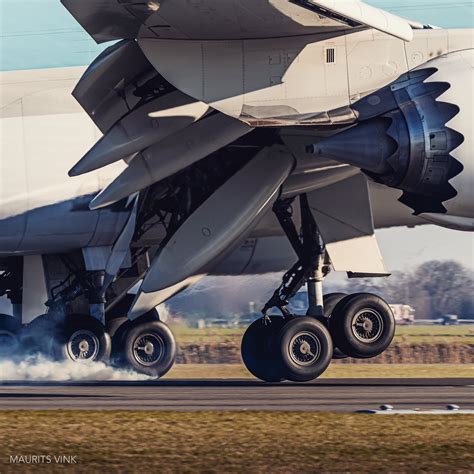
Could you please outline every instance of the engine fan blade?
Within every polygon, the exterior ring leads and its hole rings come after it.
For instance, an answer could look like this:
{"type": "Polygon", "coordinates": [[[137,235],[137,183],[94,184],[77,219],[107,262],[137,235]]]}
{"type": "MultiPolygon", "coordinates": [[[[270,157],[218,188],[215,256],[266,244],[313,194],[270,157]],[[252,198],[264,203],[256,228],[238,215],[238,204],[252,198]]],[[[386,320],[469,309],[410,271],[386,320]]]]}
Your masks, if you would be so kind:
{"type": "Polygon", "coordinates": [[[184,287],[189,285],[187,279],[196,275],[205,275],[220,256],[231,250],[250,229],[255,222],[274,201],[282,184],[289,175],[294,165],[294,157],[278,144],[262,150],[241,169],[211,195],[178,229],[165,246],[156,256],[146,274],[134,303],[129,313],[129,318],[134,319],[150,310],[184,287]]]}

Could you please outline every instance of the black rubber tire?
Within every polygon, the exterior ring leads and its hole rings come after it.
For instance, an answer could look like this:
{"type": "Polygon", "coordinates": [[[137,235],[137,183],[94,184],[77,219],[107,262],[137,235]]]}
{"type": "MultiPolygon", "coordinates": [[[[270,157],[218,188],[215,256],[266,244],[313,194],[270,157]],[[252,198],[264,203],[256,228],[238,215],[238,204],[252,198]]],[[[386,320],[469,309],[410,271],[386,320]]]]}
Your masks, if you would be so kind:
{"type": "MultiPolygon", "coordinates": [[[[327,318],[331,317],[332,313],[336,306],[344,297],[349,296],[345,293],[335,292],[324,295],[324,313],[327,318]]],[[[332,359],[345,359],[349,357],[334,344],[334,339],[333,342],[333,352],[332,359]]],[[[330,333],[331,331],[329,327],[330,333]]]]}
{"type": "Polygon", "coordinates": [[[331,293],[324,295],[323,299],[324,305],[324,313],[327,318],[330,318],[334,309],[339,302],[345,297],[348,296],[346,293],[338,292],[333,292],[335,293],[331,293]]]}
{"type": "Polygon", "coordinates": [[[96,319],[88,315],[75,314],[67,316],[65,320],[58,329],[56,338],[54,342],[53,351],[53,355],[60,360],[68,360],[77,361],[81,360],[73,356],[74,351],[69,345],[70,340],[76,332],[84,330],[96,337],[95,343],[98,343],[97,350],[90,349],[96,353],[85,359],[96,362],[109,362],[112,346],[111,339],[102,323],[96,319]]]}
{"type": "Polygon", "coordinates": [[[123,325],[128,323],[129,319],[126,317],[115,317],[107,322],[106,327],[107,332],[110,336],[114,342],[115,337],[116,335],[118,339],[120,339],[119,332],[123,332],[124,328],[125,329],[123,325]]]}
{"type": "Polygon", "coordinates": [[[265,322],[263,317],[252,322],[245,332],[241,344],[241,354],[243,362],[248,371],[257,378],[266,382],[279,382],[284,380],[282,366],[276,350],[275,340],[281,328],[289,320],[280,316],[273,315],[267,317],[270,319],[265,322]]]}
{"type": "Polygon", "coordinates": [[[175,339],[170,329],[162,321],[154,320],[156,321],[133,322],[125,334],[123,349],[123,356],[124,362],[136,371],[150,376],[159,378],[166,374],[174,364],[176,356],[176,344],[175,339]],[[140,360],[140,354],[137,354],[134,348],[141,338],[148,336],[148,342],[152,344],[152,348],[157,349],[153,342],[161,344],[160,352],[155,361],[150,361],[148,364],[140,360]]]}
{"type": "Polygon", "coordinates": [[[336,306],[329,321],[330,328],[335,344],[346,354],[351,357],[358,358],[372,358],[384,352],[389,346],[393,339],[395,332],[395,319],[390,307],[383,299],[376,295],[368,293],[356,293],[343,298],[336,306]],[[368,310],[369,314],[381,325],[380,334],[375,339],[364,342],[362,336],[358,338],[353,327],[352,322],[354,317],[364,310],[368,310]]]}
{"type": "Polygon", "coordinates": [[[111,360],[118,365],[124,364],[124,345],[127,332],[135,325],[142,323],[154,321],[159,321],[159,316],[156,309],[152,309],[147,313],[134,321],[130,321],[127,316],[116,316],[113,318],[108,320],[106,326],[108,332],[112,339],[112,353],[111,360]]]}
{"type": "Polygon", "coordinates": [[[21,347],[19,336],[21,325],[18,319],[8,315],[0,314],[0,358],[5,357],[9,358],[17,355],[21,347]],[[8,347],[4,347],[6,343],[8,347]]]}
{"type": "MultiPolygon", "coordinates": [[[[285,324],[281,329],[277,338],[277,349],[283,368],[286,378],[291,381],[298,382],[305,382],[313,380],[320,376],[327,368],[330,364],[333,352],[333,345],[331,336],[328,330],[323,323],[312,317],[297,317],[285,324]],[[312,339],[318,351],[317,356],[313,361],[303,362],[298,362],[292,355],[296,356],[294,350],[298,334],[306,334],[306,338],[312,339]]],[[[301,352],[298,354],[301,358],[307,355],[301,352]]]]}
{"type": "Polygon", "coordinates": [[[62,330],[63,320],[57,318],[52,314],[44,314],[37,317],[28,324],[23,327],[20,334],[21,348],[22,355],[31,355],[39,353],[49,357],[55,357],[55,344],[62,330]]]}

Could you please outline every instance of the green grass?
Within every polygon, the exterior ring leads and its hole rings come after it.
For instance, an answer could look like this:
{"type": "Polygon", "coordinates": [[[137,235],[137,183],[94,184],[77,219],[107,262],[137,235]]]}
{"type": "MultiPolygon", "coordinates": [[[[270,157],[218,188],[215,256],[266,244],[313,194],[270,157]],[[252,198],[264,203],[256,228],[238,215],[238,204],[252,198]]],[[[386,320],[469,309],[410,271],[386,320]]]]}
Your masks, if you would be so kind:
{"type": "Polygon", "coordinates": [[[437,342],[442,343],[457,342],[474,344],[474,325],[467,325],[445,326],[434,325],[432,326],[397,326],[395,340],[397,342],[408,342],[413,343],[428,342],[437,342]]]}
{"type": "MultiPolygon", "coordinates": [[[[435,325],[425,326],[398,326],[396,332],[394,343],[461,343],[474,344],[474,325],[441,326],[435,325]]],[[[241,328],[230,329],[218,328],[195,329],[182,326],[174,325],[172,329],[179,345],[193,344],[234,343],[239,344],[245,329],[241,328]]]]}
{"type": "MultiPolygon", "coordinates": [[[[470,378],[474,378],[474,364],[360,364],[332,364],[321,378],[470,378]]],[[[255,379],[241,364],[176,364],[164,378],[171,379],[242,379],[255,379]]]]}
{"type": "Polygon", "coordinates": [[[92,411],[0,412],[0,472],[145,472],[178,473],[206,472],[211,473],[240,473],[381,472],[471,472],[474,465],[474,416],[466,415],[439,416],[400,415],[378,416],[373,415],[272,412],[197,412],[193,413],[118,411],[114,412],[92,411]],[[26,456],[36,454],[77,456],[78,464],[73,466],[51,464],[26,466],[10,464],[10,456],[26,456]]]}

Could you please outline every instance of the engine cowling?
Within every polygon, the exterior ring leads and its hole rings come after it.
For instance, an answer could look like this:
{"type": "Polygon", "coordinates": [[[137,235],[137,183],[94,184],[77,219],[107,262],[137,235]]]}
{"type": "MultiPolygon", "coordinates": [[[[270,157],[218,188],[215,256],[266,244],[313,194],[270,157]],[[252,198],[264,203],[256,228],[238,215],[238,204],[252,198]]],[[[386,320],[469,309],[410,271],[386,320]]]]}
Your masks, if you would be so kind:
{"type": "Polygon", "coordinates": [[[404,191],[400,201],[412,208],[416,214],[441,225],[468,230],[474,230],[474,169],[473,148],[474,122],[473,118],[474,102],[472,85],[474,81],[474,50],[465,50],[437,58],[410,72],[388,86],[364,98],[353,106],[360,119],[357,125],[309,147],[309,151],[325,157],[351,164],[360,168],[375,181],[404,191]]]}

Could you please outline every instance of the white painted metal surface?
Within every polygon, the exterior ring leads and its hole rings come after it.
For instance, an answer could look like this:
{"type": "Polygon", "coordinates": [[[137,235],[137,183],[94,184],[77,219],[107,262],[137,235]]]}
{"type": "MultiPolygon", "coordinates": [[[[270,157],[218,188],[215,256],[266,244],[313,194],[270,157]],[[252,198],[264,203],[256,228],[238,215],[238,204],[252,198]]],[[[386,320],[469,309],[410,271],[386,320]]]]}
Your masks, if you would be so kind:
{"type": "Polygon", "coordinates": [[[96,209],[110,204],[130,195],[166,178],[238,139],[253,129],[249,126],[233,118],[219,113],[206,117],[171,135],[154,145],[137,154],[130,162],[128,167],[90,203],[91,209],[96,209]]]}
{"type": "Polygon", "coordinates": [[[411,25],[419,27],[418,25],[357,0],[312,0],[304,1],[274,0],[198,0],[191,2],[184,0],[175,0],[171,2],[157,0],[146,3],[119,3],[113,0],[106,0],[99,2],[92,0],[62,0],[62,2],[96,41],[101,42],[125,38],[131,39],[137,36],[138,32],[151,36],[178,39],[233,39],[290,36],[348,29],[361,26],[374,28],[407,41],[411,39],[411,25]]]}
{"type": "Polygon", "coordinates": [[[41,255],[32,255],[24,257],[23,264],[23,280],[22,315],[21,320],[23,324],[27,324],[34,320],[39,315],[43,314],[48,310],[44,303],[49,299],[48,295],[46,279],[43,260],[41,255]]]}
{"type": "Polygon", "coordinates": [[[125,159],[185,127],[191,124],[203,116],[208,110],[208,106],[201,102],[197,102],[179,91],[175,91],[147,103],[129,113],[109,130],[70,171],[70,176],[76,176],[105,166],[121,159],[125,159]]]}
{"type": "Polygon", "coordinates": [[[451,32],[447,30],[415,30],[414,38],[410,43],[374,30],[357,31],[341,36],[329,33],[282,38],[230,40],[178,40],[153,38],[146,36],[138,38],[139,45],[153,66],[172,84],[180,90],[222,112],[254,125],[271,125],[273,120],[284,117],[287,125],[298,124],[299,120],[311,115],[315,116],[349,106],[354,102],[393,81],[401,75],[427,61],[452,51],[468,48],[472,43],[472,32],[451,32]],[[334,49],[335,62],[327,63],[327,49],[334,49]]]}
{"type": "Polygon", "coordinates": [[[451,86],[439,97],[437,101],[457,105],[460,111],[445,125],[462,134],[464,139],[460,146],[451,152],[452,156],[462,164],[463,168],[462,172],[450,180],[450,184],[456,189],[457,195],[443,204],[447,210],[447,215],[436,215],[430,214],[425,216],[429,221],[443,225],[451,225],[463,230],[474,230],[474,86],[474,50],[470,49],[436,59],[427,63],[425,67],[433,67],[438,70],[425,82],[445,82],[451,86]]]}
{"type": "Polygon", "coordinates": [[[308,194],[308,200],[312,212],[325,243],[334,271],[348,271],[386,275],[387,273],[382,256],[375,237],[367,180],[365,176],[360,174],[308,194]]]}
{"type": "Polygon", "coordinates": [[[112,243],[123,223],[123,215],[106,211],[91,213],[86,207],[91,195],[96,193],[112,180],[126,165],[120,162],[82,177],[68,178],[67,172],[93,144],[100,136],[100,132],[70,94],[84,68],[65,68],[29,71],[0,72],[0,255],[8,255],[13,252],[34,253],[66,251],[90,245],[104,245],[112,243]]]}
{"type": "Polygon", "coordinates": [[[411,41],[413,38],[413,29],[408,21],[378,8],[369,5],[359,0],[309,0],[309,4],[314,4],[327,10],[364,25],[396,37],[405,41],[411,41]]]}

